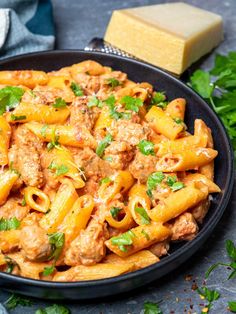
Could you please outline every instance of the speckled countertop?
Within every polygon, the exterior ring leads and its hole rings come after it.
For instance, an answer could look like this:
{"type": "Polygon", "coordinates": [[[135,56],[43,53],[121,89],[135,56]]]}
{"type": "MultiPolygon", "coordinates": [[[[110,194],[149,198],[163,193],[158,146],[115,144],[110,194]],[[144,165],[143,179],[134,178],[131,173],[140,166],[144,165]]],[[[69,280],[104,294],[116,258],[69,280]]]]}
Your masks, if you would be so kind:
{"type": "MultiPolygon", "coordinates": [[[[175,314],[190,313],[201,313],[199,304],[204,303],[199,297],[199,295],[191,289],[194,280],[201,285],[204,273],[211,264],[220,261],[224,262],[228,261],[225,250],[225,239],[231,239],[236,242],[236,216],[234,212],[236,208],[236,189],[234,188],[231,200],[225,213],[218,226],[212,235],[201,249],[190,259],[183,265],[175,271],[161,279],[137,290],[118,297],[104,299],[85,302],[73,303],[64,302],[71,310],[72,314],[98,314],[96,313],[111,314],[142,313],[143,305],[145,301],[157,302],[162,300],[161,307],[164,314],[170,314],[173,310],[175,314]],[[186,281],[186,275],[193,275],[192,280],[186,281]]],[[[139,0],[100,0],[53,0],[55,18],[57,30],[57,48],[61,49],[74,48],[84,48],[90,39],[94,37],[103,37],[109,19],[113,10],[122,8],[177,1],[139,0]]],[[[231,50],[236,50],[236,0],[192,0],[183,2],[189,3],[222,15],[224,21],[225,39],[219,47],[198,65],[204,69],[211,68],[215,52],[226,53],[231,50]]],[[[210,313],[219,314],[229,313],[227,310],[227,300],[236,300],[236,280],[226,281],[227,274],[225,269],[219,269],[208,281],[208,288],[218,290],[221,294],[221,298],[215,303],[210,313]]],[[[51,303],[42,300],[34,300],[34,305],[31,307],[18,307],[10,313],[22,313],[27,314],[34,313],[37,308],[46,306],[51,303]]],[[[5,292],[0,292],[0,302],[6,300],[9,294],[5,292]]]]}

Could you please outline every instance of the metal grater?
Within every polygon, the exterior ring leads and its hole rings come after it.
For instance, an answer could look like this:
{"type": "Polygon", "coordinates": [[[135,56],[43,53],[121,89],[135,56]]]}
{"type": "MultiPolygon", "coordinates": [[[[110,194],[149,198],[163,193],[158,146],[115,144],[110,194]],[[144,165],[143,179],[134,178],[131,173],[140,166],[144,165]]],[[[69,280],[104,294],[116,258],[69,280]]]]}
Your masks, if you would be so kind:
{"type": "Polygon", "coordinates": [[[137,59],[137,58],[130,54],[118,48],[117,48],[106,42],[101,38],[93,38],[84,49],[86,51],[100,51],[105,53],[109,53],[130,58],[137,59]]]}

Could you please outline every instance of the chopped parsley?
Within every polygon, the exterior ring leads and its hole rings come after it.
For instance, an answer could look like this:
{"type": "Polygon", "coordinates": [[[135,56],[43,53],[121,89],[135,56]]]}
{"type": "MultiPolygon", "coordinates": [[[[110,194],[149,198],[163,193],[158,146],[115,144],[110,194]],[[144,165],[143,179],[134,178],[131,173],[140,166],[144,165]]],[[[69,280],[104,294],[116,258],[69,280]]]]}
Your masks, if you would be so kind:
{"type": "Polygon", "coordinates": [[[54,148],[60,145],[59,142],[59,135],[56,135],[56,131],[54,128],[52,131],[52,138],[51,142],[48,143],[47,146],[48,151],[52,150],[54,148]]]}
{"type": "Polygon", "coordinates": [[[12,294],[6,302],[5,301],[6,308],[10,310],[15,308],[20,305],[21,306],[32,306],[32,301],[21,296],[16,294],[12,294]]]}
{"type": "Polygon", "coordinates": [[[54,233],[48,234],[49,242],[50,243],[52,247],[52,251],[53,251],[50,257],[50,259],[54,258],[56,262],[56,259],[57,261],[59,257],[63,248],[65,240],[65,234],[61,232],[58,232],[54,233]]]}
{"type": "Polygon", "coordinates": [[[110,77],[112,78],[108,78],[106,81],[107,86],[108,85],[113,89],[118,86],[122,85],[122,83],[118,80],[114,78],[110,77]]]}
{"type": "Polygon", "coordinates": [[[65,100],[60,97],[58,98],[57,99],[56,97],[55,102],[52,106],[55,108],[65,108],[67,104],[66,104],[65,100]]]}
{"type": "Polygon", "coordinates": [[[123,96],[121,100],[120,101],[121,104],[125,104],[125,108],[126,110],[130,110],[135,112],[138,113],[141,106],[142,108],[143,104],[143,101],[139,98],[134,98],[130,96],[123,96]]]}
{"type": "Polygon", "coordinates": [[[52,161],[48,168],[48,169],[52,170],[56,170],[55,172],[56,176],[58,176],[66,174],[69,170],[69,168],[65,165],[61,164],[61,165],[56,164],[54,161],[52,161]]]}
{"type": "Polygon", "coordinates": [[[9,170],[13,172],[19,176],[20,176],[20,175],[19,171],[14,168],[13,165],[13,161],[11,161],[9,165],[9,170]]]}
{"type": "Polygon", "coordinates": [[[41,128],[40,132],[41,134],[45,139],[46,135],[46,131],[48,127],[48,125],[46,124],[41,128]]]}
{"type": "MultiPolygon", "coordinates": [[[[201,288],[197,288],[197,292],[209,302],[205,307],[206,310],[207,308],[207,312],[209,311],[212,306],[213,301],[214,301],[220,298],[220,293],[215,290],[210,290],[205,286],[201,288]]],[[[202,313],[204,313],[203,310],[202,313]]]]}
{"type": "Polygon", "coordinates": [[[18,121],[25,120],[27,118],[26,115],[21,115],[17,116],[13,114],[11,114],[11,120],[14,121],[18,121]]]}
{"type": "Polygon", "coordinates": [[[105,103],[108,107],[110,111],[110,117],[116,120],[120,119],[124,119],[127,120],[131,119],[131,115],[132,116],[130,112],[120,112],[116,110],[115,102],[115,98],[114,95],[110,95],[105,101],[105,103]]]}
{"type": "Polygon", "coordinates": [[[151,141],[145,140],[141,140],[138,145],[139,150],[142,154],[147,155],[155,155],[154,149],[154,145],[151,141]]]}
{"type": "Polygon", "coordinates": [[[133,243],[133,237],[135,236],[133,232],[130,230],[117,237],[112,237],[111,239],[111,243],[114,245],[118,246],[119,249],[123,252],[127,252],[127,250],[126,246],[131,246],[133,243]]]}
{"type": "Polygon", "coordinates": [[[144,314],[163,314],[162,310],[160,308],[158,303],[148,302],[148,301],[144,303],[144,314]]]}
{"type": "Polygon", "coordinates": [[[24,206],[26,206],[26,200],[24,195],[21,205],[24,206]]]}
{"type": "Polygon", "coordinates": [[[181,189],[185,187],[184,183],[183,182],[179,182],[177,181],[177,177],[175,176],[168,176],[166,180],[167,185],[171,188],[172,191],[176,191],[181,189]]]}
{"type": "Polygon", "coordinates": [[[15,217],[13,217],[9,219],[1,218],[0,221],[0,231],[16,230],[17,229],[20,227],[20,221],[15,217]]]}
{"type": "Polygon", "coordinates": [[[147,240],[150,240],[150,236],[148,234],[145,230],[146,229],[142,229],[141,233],[144,235],[147,240]]]}
{"type": "Polygon", "coordinates": [[[6,265],[7,265],[5,272],[8,273],[12,273],[13,270],[16,265],[17,265],[15,261],[9,257],[7,256],[5,256],[6,265]]]}
{"type": "Polygon", "coordinates": [[[157,185],[161,183],[165,178],[165,174],[164,176],[163,172],[155,172],[150,175],[149,176],[147,180],[147,193],[149,197],[152,197],[152,190],[156,189],[157,185]]]}
{"type": "Polygon", "coordinates": [[[123,208],[115,207],[111,207],[110,212],[112,217],[115,218],[116,218],[119,213],[122,209],[123,208]]]}
{"type": "Polygon", "coordinates": [[[174,118],[173,120],[176,122],[174,123],[181,124],[183,123],[183,120],[180,118],[174,118]]]}
{"type": "Polygon", "coordinates": [[[106,148],[106,147],[110,145],[113,139],[112,135],[111,134],[107,134],[103,139],[98,145],[96,149],[96,154],[100,157],[102,157],[103,154],[106,148]]]}
{"type": "Polygon", "coordinates": [[[166,97],[164,93],[165,92],[154,92],[151,100],[151,106],[155,105],[156,106],[161,107],[159,108],[165,109],[167,106],[166,97]]]}
{"type": "Polygon", "coordinates": [[[84,94],[82,89],[79,85],[74,82],[72,82],[70,86],[70,87],[73,92],[75,96],[83,96],[84,94]]]}
{"type": "Polygon", "coordinates": [[[102,108],[103,104],[101,100],[99,100],[96,96],[92,96],[89,100],[88,104],[87,105],[89,108],[94,107],[102,108]]]}
{"type": "Polygon", "coordinates": [[[236,313],[236,301],[229,301],[228,304],[229,310],[234,313],[236,313]]]}
{"type": "Polygon", "coordinates": [[[109,177],[106,177],[104,178],[99,181],[99,185],[101,185],[105,183],[108,183],[112,181],[109,177]]]}
{"type": "Polygon", "coordinates": [[[141,224],[150,224],[150,219],[146,211],[143,207],[135,207],[135,212],[137,212],[140,216],[141,220],[141,224]]]}
{"type": "Polygon", "coordinates": [[[53,274],[56,269],[54,265],[50,266],[48,266],[44,267],[43,275],[45,276],[49,276],[49,275],[53,274]]]}
{"type": "Polygon", "coordinates": [[[20,101],[24,93],[24,91],[22,88],[18,87],[10,86],[8,86],[1,89],[0,90],[0,115],[1,115],[7,111],[16,108],[20,101]]]}
{"type": "Polygon", "coordinates": [[[54,304],[52,305],[47,307],[43,309],[39,309],[34,313],[37,314],[69,314],[71,313],[69,309],[62,305],[54,304]]]}

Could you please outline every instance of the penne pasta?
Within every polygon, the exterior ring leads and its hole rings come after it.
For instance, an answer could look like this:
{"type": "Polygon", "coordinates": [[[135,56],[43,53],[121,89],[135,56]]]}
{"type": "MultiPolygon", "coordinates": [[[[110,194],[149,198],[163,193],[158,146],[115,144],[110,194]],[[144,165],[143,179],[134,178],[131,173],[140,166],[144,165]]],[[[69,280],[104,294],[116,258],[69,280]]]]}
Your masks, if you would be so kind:
{"type": "Polygon", "coordinates": [[[7,171],[0,173],[0,205],[4,204],[6,201],[14,184],[17,180],[19,176],[19,174],[15,171],[7,170],[9,171],[7,171]]]}
{"type": "Polygon", "coordinates": [[[186,103],[186,100],[182,98],[176,98],[169,103],[166,108],[166,112],[173,118],[177,118],[182,120],[183,121],[184,119],[186,103]]]}
{"type": "Polygon", "coordinates": [[[8,163],[8,150],[10,141],[11,133],[11,128],[9,124],[3,116],[0,116],[0,164],[1,166],[9,164],[8,163]]]}
{"type": "Polygon", "coordinates": [[[0,84],[7,85],[22,85],[26,86],[30,88],[33,88],[38,85],[43,85],[47,84],[48,80],[48,77],[46,73],[42,71],[21,70],[19,71],[0,71],[0,84]]]}
{"type": "Polygon", "coordinates": [[[46,214],[50,207],[50,201],[48,196],[41,190],[35,187],[31,187],[29,186],[24,189],[24,196],[26,204],[31,208],[35,210],[46,214]],[[35,197],[37,197],[37,201],[36,202],[35,197]]]}

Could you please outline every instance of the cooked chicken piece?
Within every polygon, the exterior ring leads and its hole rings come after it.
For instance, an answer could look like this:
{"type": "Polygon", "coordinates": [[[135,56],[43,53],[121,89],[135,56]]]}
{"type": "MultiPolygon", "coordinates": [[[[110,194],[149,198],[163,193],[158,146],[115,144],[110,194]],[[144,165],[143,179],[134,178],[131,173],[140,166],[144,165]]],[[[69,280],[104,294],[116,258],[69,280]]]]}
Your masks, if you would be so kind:
{"type": "Polygon", "coordinates": [[[77,97],[72,104],[71,108],[70,123],[72,125],[83,125],[90,131],[91,131],[95,123],[95,122],[99,115],[99,108],[95,107],[90,109],[87,105],[88,101],[89,101],[87,97],[77,97]]]}
{"type": "Polygon", "coordinates": [[[152,173],[156,171],[156,166],[157,160],[158,160],[156,156],[149,155],[145,155],[140,152],[137,152],[133,161],[130,163],[129,170],[133,176],[134,178],[138,179],[140,183],[145,183],[147,180],[148,176],[152,173]]]}
{"type": "Polygon", "coordinates": [[[105,150],[104,159],[108,161],[112,169],[118,170],[122,170],[127,168],[131,160],[133,159],[134,155],[134,151],[133,147],[126,142],[121,142],[113,141],[105,150]]]}
{"type": "Polygon", "coordinates": [[[46,185],[49,189],[54,189],[54,190],[58,189],[59,185],[60,185],[59,178],[60,177],[55,176],[54,172],[53,172],[49,169],[48,168],[52,160],[52,155],[46,150],[48,149],[44,149],[41,154],[40,159],[43,172],[44,178],[46,185]]]}
{"type": "Polygon", "coordinates": [[[79,236],[71,243],[70,247],[66,253],[65,260],[66,265],[74,266],[79,264],[88,265],[94,265],[102,260],[106,253],[105,241],[108,237],[108,233],[106,229],[106,226],[95,219],[92,219],[86,229],[81,231],[79,236]]]}
{"type": "Polygon", "coordinates": [[[14,134],[14,141],[17,148],[17,159],[16,168],[20,173],[22,179],[26,185],[31,186],[41,187],[43,184],[43,173],[41,168],[40,159],[40,152],[42,148],[42,144],[38,138],[23,125],[17,128],[14,134]]]}
{"type": "Polygon", "coordinates": [[[15,217],[19,220],[21,221],[29,212],[29,207],[27,206],[22,206],[22,200],[21,200],[18,198],[12,197],[8,199],[4,205],[0,206],[0,218],[10,219],[11,218],[15,217]]]}
{"type": "Polygon", "coordinates": [[[169,244],[169,240],[165,240],[165,241],[160,242],[152,245],[149,249],[152,253],[158,257],[159,257],[163,256],[167,254],[170,246],[169,244]]]}
{"type": "Polygon", "coordinates": [[[52,252],[52,248],[47,234],[46,231],[37,225],[33,225],[31,226],[26,226],[21,229],[20,243],[22,248],[22,253],[28,260],[33,261],[40,261],[38,262],[46,261],[49,257],[52,252]]]}
{"type": "Polygon", "coordinates": [[[172,236],[171,240],[175,241],[180,240],[184,240],[189,241],[193,239],[194,239],[198,232],[198,226],[192,214],[190,213],[185,213],[176,218],[171,228],[173,233],[172,236]]]}
{"type": "Polygon", "coordinates": [[[198,205],[191,209],[191,212],[193,216],[198,223],[202,223],[204,218],[206,215],[208,211],[210,204],[209,198],[205,200],[201,201],[198,205]]]}
{"type": "Polygon", "coordinates": [[[113,170],[108,162],[98,157],[98,155],[91,149],[87,147],[83,148],[85,149],[72,149],[71,151],[73,155],[75,162],[77,166],[84,169],[85,175],[87,179],[91,177],[97,177],[98,179],[102,177],[110,176],[113,172],[113,170]]]}
{"type": "Polygon", "coordinates": [[[21,228],[23,228],[25,226],[39,225],[38,224],[40,220],[41,220],[44,215],[43,213],[37,212],[35,211],[31,213],[26,216],[21,222],[21,228]]]}
{"type": "Polygon", "coordinates": [[[141,140],[146,139],[148,138],[148,134],[151,132],[149,126],[146,124],[142,125],[137,123],[131,122],[130,120],[126,120],[120,119],[113,123],[110,128],[110,132],[115,140],[120,142],[125,141],[129,143],[130,145],[137,146],[140,141],[141,140]]]}

